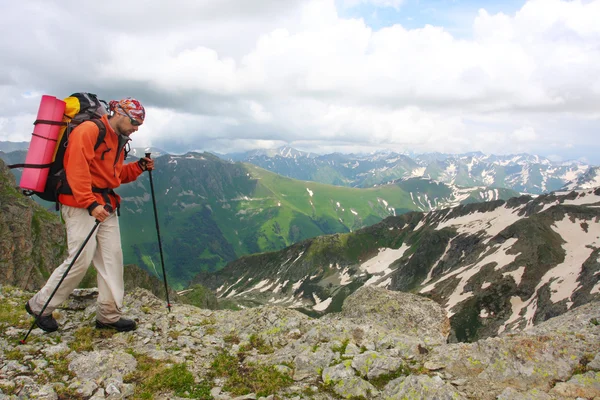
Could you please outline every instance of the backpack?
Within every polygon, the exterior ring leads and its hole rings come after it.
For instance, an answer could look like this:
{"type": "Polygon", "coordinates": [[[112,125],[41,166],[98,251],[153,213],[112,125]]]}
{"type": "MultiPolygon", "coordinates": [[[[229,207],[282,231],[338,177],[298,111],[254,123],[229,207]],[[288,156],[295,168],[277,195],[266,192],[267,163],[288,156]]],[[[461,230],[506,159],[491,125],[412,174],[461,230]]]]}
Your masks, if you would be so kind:
{"type": "Polygon", "coordinates": [[[93,122],[99,127],[99,135],[93,150],[96,150],[103,143],[106,135],[106,128],[104,124],[99,118],[108,113],[108,106],[105,101],[99,100],[96,95],[91,93],[82,92],[80,93],[75,93],[63,100],[66,104],[62,122],[57,123],[52,121],[40,120],[36,120],[33,124],[56,124],[61,125],[56,143],[52,160],[50,164],[19,164],[9,165],[8,168],[48,168],[48,176],[44,191],[23,190],[23,194],[27,196],[36,195],[44,200],[55,202],[58,211],[58,194],[68,189],[64,167],[64,156],[71,131],[80,124],[88,120],[93,122]]]}

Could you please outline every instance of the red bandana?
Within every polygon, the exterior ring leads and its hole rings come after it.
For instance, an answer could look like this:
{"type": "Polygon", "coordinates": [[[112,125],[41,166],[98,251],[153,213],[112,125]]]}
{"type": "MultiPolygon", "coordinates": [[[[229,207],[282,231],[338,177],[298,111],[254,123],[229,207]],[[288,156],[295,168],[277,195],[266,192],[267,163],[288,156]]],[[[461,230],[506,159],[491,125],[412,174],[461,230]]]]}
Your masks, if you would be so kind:
{"type": "Polygon", "coordinates": [[[110,111],[116,112],[122,115],[128,116],[134,119],[140,123],[140,124],[144,122],[145,116],[145,110],[139,101],[133,98],[129,97],[118,101],[112,99],[109,103],[109,107],[110,111]]]}

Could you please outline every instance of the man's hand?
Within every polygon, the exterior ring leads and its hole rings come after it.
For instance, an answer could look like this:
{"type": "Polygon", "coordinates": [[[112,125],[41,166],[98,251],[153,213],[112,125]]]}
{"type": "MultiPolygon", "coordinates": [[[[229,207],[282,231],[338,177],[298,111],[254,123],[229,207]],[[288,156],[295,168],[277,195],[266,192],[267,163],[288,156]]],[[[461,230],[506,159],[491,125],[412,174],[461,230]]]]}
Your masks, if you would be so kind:
{"type": "Polygon", "coordinates": [[[144,157],[139,160],[138,161],[138,162],[140,166],[143,171],[152,171],[154,168],[154,160],[150,158],[146,157],[144,157]]]}
{"type": "Polygon", "coordinates": [[[110,214],[106,209],[104,205],[98,205],[92,210],[91,215],[97,220],[101,222],[102,222],[107,218],[108,218],[110,214]]]}

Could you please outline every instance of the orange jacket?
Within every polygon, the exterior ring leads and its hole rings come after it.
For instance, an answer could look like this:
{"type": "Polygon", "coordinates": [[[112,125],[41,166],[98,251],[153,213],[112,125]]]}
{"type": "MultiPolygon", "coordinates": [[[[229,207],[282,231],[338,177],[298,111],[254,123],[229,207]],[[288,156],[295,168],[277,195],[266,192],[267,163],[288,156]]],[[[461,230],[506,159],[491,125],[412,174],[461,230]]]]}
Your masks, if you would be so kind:
{"type": "MultiPolygon", "coordinates": [[[[106,135],[102,144],[94,151],[99,133],[98,125],[91,121],[86,121],[77,126],[70,134],[64,157],[64,165],[68,183],[73,194],[59,194],[59,203],[66,205],[81,208],[87,208],[90,212],[98,205],[103,205],[107,203],[103,197],[102,193],[94,193],[91,188],[106,189],[115,189],[122,183],[127,183],[135,180],[143,171],[137,162],[124,164],[124,151],[119,152],[119,159],[116,160],[118,145],[118,135],[109,124],[107,114],[101,119],[106,127],[106,135]]],[[[109,196],[113,210],[117,207],[120,197],[115,194],[109,196]]]]}

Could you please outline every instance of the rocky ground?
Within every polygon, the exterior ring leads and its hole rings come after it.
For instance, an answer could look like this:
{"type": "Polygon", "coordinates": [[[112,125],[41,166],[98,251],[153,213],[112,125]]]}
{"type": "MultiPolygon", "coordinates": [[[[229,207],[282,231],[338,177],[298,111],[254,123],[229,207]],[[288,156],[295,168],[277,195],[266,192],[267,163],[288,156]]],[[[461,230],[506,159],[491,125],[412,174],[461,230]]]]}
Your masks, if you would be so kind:
{"type": "Polygon", "coordinates": [[[32,321],[22,307],[32,293],[5,286],[0,289],[0,399],[172,399],[189,398],[212,399],[479,399],[526,400],[567,399],[600,399],[600,303],[589,303],[523,332],[506,334],[474,343],[446,344],[450,324],[442,308],[434,302],[419,296],[367,286],[346,299],[342,312],[314,319],[295,311],[278,307],[264,307],[235,311],[213,311],[176,303],[169,313],[165,303],[146,290],[136,289],[126,295],[126,314],[139,322],[135,332],[121,333],[94,329],[95,290],[79,290],[55,314],[61,326],[58,332],[47,334],[35,328],[25,344],[20,344],[32,321]]]}

